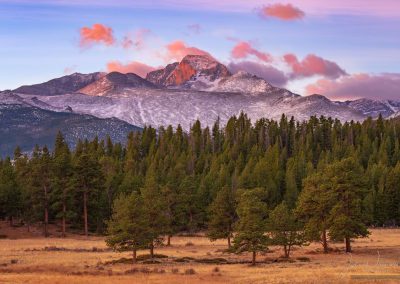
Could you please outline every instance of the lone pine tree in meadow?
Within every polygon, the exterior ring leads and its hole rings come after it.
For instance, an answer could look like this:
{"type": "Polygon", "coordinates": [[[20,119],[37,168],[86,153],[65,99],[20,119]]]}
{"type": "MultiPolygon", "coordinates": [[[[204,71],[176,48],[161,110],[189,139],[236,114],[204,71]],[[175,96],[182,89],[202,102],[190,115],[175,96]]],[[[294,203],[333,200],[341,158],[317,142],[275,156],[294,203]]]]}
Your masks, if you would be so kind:
{"type": "Polygon", "coordinates": [[[128,195],[122,194],[115,200],[113,208],[113,213],[111,218],[107,224],[108,226],[107,231],[108,235],[106,239],[106,244],[110,247],[117,251],[131,251],[132,255],[133,263],[136,263],[137,250],[148,248],[149,243],[153,241],[151,229],[145,217],[145,209],[142,197],[136,191],[128,195]]]}
{"type": "Polygon", "coordinates": [[[162,243],[163,237],[167,230],[168,219],[167,216],[167,206],[166,202],[161,194],[160,188],[156,180],[155,174],[155,170],[153,166],[151,166],[146,177],[144,186],[141,190],[141,194],[143,199],[144,207],[144,213],[142,217],[147,224],[149,235],[150,236],[148,246],[150,250],[150,255],[152,259],[154,255],[154,249],[155,245],[162,243]]]}
{"type": "Polygon", "coordinates": [[[265,233],[266,233],[267,205],[262,199],[265,195],[265,190],[261,188],[254,189],[243,190],[240,195],[237,210],[237,212],[239,219],[235,227],[236,234],[235,234],[233,242],[233,248],[237,253],[248,252],[252,252],[252,265],[256,265],[256,254],[267,249],[267,245],[269,240],[265,233]]]}

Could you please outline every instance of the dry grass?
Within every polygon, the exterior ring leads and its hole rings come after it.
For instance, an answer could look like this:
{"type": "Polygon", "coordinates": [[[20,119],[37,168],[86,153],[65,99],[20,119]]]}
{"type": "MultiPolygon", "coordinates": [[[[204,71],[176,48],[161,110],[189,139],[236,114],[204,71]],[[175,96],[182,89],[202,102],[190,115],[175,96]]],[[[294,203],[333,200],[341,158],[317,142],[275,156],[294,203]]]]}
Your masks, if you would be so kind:
{"type": "MultiPolygon", "coordinates": [[[[271,260],[252,268],[247,264],[209,264],[197,263],[196,260],[220,258],[232,262],[242,260],[250,260],[250,255],[234,255],[224,252],[227,243],[223,241],[211,242],[203,237],[180,237],[172,238],[172,246],[157,248],[156,253],[168,255],[169,259],[160,259],[160,264],[137,264],[133,266],[128,263],[106,264],[123,257],[129,258],[130,254],[107,251],[102,237],[91,237],[87,239],[81,236],[75,236],[65,239],[32,237],[27,234],[6,231],[8,235],[13,234],[14,239],[0,239],[0,283],[127,283],[289,283],[399,283],[400,279],[385,279],[378,282],[372,279],[353,279],[351,275],[400,275],[400,229],[373,229],[370,237],[353,242],[354,253],[350,255],[343,253],[343,244],[333,244],[337,252],[326,255],[319,253],[320,246],[315,244],[293,251],[292,258],[295,262],[271,262],[282,254],[280,248],[272,247],[273,252],[257,256],[260,261],[271,260]],[[67,249],[63,251],[46,251],[42,249],[53,246],[67,249]],[[175,259],[185,257],[195,259],[188,262],[176,262],[175,259]],[[296,258],[310,258],[306,263],[296,258]],[[99,251],[91,251],[94,246],[99,251]],[[25,237],[18,239],[18,235],[25,237]],[[190,241],[193,245],[187,246],[190,241]]],[[[0,234],[4,233],[4,223],[0,227],[0,234]]],[[[143,250],[139,255],[148,252],[143,250]]]]}

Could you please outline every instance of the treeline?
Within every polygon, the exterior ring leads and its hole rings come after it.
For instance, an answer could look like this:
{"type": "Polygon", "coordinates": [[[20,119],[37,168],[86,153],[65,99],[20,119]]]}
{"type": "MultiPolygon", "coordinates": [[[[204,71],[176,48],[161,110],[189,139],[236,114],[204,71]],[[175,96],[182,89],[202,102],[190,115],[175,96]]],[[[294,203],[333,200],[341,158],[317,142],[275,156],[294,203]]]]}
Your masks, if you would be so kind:
{"type": "MultiPolygon", "coordinates": [[[[53,151],[37,146],[29,157],[22,154],[18,146],[12,159],[8,158],[0,162],[0,217],[22,221],[25,225],[41,222],[46,236],[48,223],[60,223],[64,237],[68,229],[81,229],[86,234],[108,232],[117,239],[109,238],[110,245],[125,247],[133,242],[120,242],[121,227],[131,229],[146,239],[145,247],[152,248],[160,236],[172,236],[178,233],[206,230],[211,239],[235,237],[234,246],[239,250],[256,251],[263,248],[263,237],[285,238],[285,224],[291,224],[293,233],[304,231],[304,239],[320,239],[328,250],[327,235],[333,240],[346,240],[349,251],[351,238],[367,235],[366,226],[394,226],[400,224],[400,121],[381,119],[342,123],[336,119],[311,117],[309,121],[299,122],[283,116],[280,121],[261,119],[252,124],[245,114],[230,118],[225,127],[221,128],[218,120],[212,128],[203,128],[197,120],[187,133],[180,127],[155,128],[145,127],[142,132],[129,133],[126,145],[114,144],[109,138],[104,141],[79,141],[75,149],[69,149],[60,132],[57,136],[53,151]],[[122,217],[130,214],[135,217],[141,229],[135,231],[135,225],[122,217]],[[252,243],[247,232],[259,232],[259,242],[252,243]]],[[[142,244],[137,240],[137,248],[143,248],[142,244]]]]}

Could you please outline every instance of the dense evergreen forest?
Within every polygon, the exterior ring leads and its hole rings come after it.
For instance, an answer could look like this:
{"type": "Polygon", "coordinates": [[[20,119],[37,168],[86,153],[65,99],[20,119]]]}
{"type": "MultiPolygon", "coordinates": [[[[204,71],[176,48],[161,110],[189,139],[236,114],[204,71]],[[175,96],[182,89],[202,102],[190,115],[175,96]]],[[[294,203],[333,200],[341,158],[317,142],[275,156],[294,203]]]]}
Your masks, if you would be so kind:
{"type": "Polygon", "coordinates": [[[170,243],[170,237],[180,233],[206,232],[211,239],[225,239],[237,251],[250,251],[256,253],[270,244],[282,245],[288,257],[291,246],[319,239],[328,252],[328,240],[345,241],[347,250],[351,250],[350,239],[368,235],[367,226],[397,226],[400,222],[400,121],[379,119],[345,123],[325,117],[311,117],[309,121],[299,122],[283,116],[280,121],[261,119],[252,124],[245,114],[230,118],[225,128],[220,126],[218,120],[212,128],[203,128],[198,120],[187,133],[180,127],[154,128],[146,127],[140,132],[130,132],[125,145],[115,144],[109,138],[104,141],[79,141],[75,149],[70,149],[59,132],[53,150],[37,146],[29,157],[16,148],[14,156],[0,161],[0,217],[16,224],[41,224],[47,237],[49,223],[59,223],[63,237],[71,230],[86,233],[108,233],[108,244],[119,250],[149,248],[151,252],[163,235],[170,243]]]}

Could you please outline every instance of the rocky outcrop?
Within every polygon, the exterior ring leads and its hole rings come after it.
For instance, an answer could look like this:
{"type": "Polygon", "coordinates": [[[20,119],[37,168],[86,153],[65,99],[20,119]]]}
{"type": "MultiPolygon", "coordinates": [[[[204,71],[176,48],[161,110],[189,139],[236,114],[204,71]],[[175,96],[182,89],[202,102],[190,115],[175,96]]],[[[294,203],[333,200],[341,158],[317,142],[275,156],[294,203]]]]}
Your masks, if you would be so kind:
{"type": "Polygon", "coordinates": [[[151,89],[156,87],[154,84],[148,81],[133,73],[124,74],[117,72],[111,72],[98,80],[90,84],[79,90],[79,92],[88,95],[98,96],[102,96],[106,95],[111,92],[115,91],[119,89],[128,88],[147,88],[151,89]]]}

